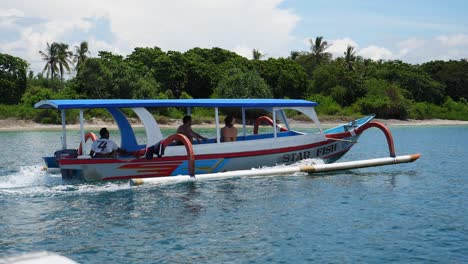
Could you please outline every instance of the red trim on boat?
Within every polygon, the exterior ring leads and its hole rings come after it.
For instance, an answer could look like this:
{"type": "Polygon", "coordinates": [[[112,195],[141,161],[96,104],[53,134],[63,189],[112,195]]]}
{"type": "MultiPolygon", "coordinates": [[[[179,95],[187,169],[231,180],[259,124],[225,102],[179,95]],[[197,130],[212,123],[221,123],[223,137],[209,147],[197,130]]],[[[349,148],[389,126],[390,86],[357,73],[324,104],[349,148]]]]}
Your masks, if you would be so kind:
{"type": "MultiPolygon", "coordinates": [[[[304,145],[266,150],[248,151],[242,152],[238,152],[215,154],[203,154],[195,156],[195,160],[213,159],[224,158],[233,158],[253,156],[269,155],[278,153],[289,152],[307,149],[329,144],[335,142],[332,140],[328,140],[326,141],[304,145]]],[[[173,156],[171,157],[164,157],[158,158],[151,160],[147,160],[142,158],[128,159],[103,159],[105,158],[97,159],[63,159],[59,160],[60,165],[88,164],[96,164],[119,163],[150,162],[152,163],[157,162],[162,162],[186,160],[188,158],[185,156],[173,156]]]]}

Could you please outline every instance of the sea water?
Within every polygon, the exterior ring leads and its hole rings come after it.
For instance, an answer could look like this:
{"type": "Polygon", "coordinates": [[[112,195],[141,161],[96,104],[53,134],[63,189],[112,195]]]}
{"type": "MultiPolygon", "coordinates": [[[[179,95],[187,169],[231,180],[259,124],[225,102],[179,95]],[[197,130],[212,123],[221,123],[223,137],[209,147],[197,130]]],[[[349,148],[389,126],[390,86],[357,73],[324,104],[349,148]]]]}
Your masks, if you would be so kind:
{"type": "MultiPolygon", "coordinates": [[[[60,132],[0,132],[0,258],[44,250],[57,253],[81,263],[346,263],[354,262],[375,263],[468,263],[468,126],[426,126],[422,127],[391,127],[397,155],[421,153],[423,157],[412,163],[312,175],[298,174],[287,177],[245,177],[208,181],[199,181],[167,185],[130,187],[127,181],[93,183],[65,184],[56,172],[44,171],[41,158],[60,148],[60,132]]],[[[358,142],[341,161],[388,157],[388,150],[384,135],[379,130],[371,129],[364,133],[358,142]]],[[[72,132],[68,139],[70,145],[79,145],[79,132],[72,132]]],[[[198,131],[205,135],[215,136],[213,129],[198,131]]],[[[117,131],[111,131],[111,138],[118,139],[117,131]]]]}

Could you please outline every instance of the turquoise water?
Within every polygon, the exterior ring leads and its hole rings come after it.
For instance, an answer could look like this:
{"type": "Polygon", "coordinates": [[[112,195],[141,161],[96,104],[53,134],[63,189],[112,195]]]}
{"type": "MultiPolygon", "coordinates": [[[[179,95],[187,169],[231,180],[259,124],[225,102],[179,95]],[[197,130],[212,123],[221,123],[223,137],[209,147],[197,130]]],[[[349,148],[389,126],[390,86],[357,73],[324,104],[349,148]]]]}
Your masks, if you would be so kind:
{"type": "MultiPolygon", "coordinates": [[[[60,147],[60,132],[0,132],[1,150],[0,155],[0,258],[28,252],[47,250],[66,256],[80,263],[321,263],[345,263],[354,262],[377,263],[395,262],[414,263],[468,263],[468,126],[444,126],[440,127],[392,127],[397,155],[421,153],[422,158],[414,163],[314,175],[297,174],[290,177],[271,177],[239,178],[168,185],[131,187],[125,182],[65,185],[59,175],[42,171],[41,157],[60,147]]],[[[375,128],[365,132],[357,145],[341,160],[353,160],[389,156],[384,135],[375,128]]],[[[68,138],[77,145],[78,137],[76,133],[68,138]]],[[[205,129],[204,134],[214,133],[205,129]]]]}

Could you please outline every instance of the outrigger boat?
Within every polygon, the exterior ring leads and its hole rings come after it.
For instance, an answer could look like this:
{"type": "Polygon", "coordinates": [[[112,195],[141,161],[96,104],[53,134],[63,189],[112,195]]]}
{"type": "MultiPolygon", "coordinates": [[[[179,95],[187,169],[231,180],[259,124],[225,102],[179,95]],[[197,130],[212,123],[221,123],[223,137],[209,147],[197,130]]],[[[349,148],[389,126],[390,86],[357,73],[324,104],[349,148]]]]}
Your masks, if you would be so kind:
{"type": "MultiPolygon", "coordinates": [[[[59,168],[64,180],[73,179],[89,181],[104,180],[119,180],[137,178],[170,177],[181,175],[200,175],[286,164],[291,164],[303,159],[320,158],[326,163],[334,163],[351,149],[363,132],[372,127],[378,128],[385,134],[389,149],[390,157],[395,158],[395,153],[392,135],[386,126],[381,123],[373,121],[374,116],[370,115],[330,129],[323,130],[314,109],[318,103],[304,100],[280,99],[161,99],[148,100],[134,99],[89,99],[85,100],[43,100],[34,105],[37,109],[60,109],[62,118],[62,149],[55,152],[54,156],[44,158],[49,168],[59,168]],[[189,115],[195,107],[212,108],[215,117],[216,137],[209,138],[207,142],[193,142],[181,134],[164,136],[149,108],[173,107],[186,108],[189,115]],[[120,130],[121,139],[120,146],[131,154],[112,158],[91,158],[86,149],[86,140],[98,138],[91,132],[86,132],[84,126],[84,109],[101,108],[108,110],[120,130]],[[237,140],[233,142],[220,142],[220,109],[238,109],[241,115],[237,140]],[[79,109],[81,143],[79,148],[68,148],[65,113],[68,109],[79,109]],[[306,133],[293,130],[289,125],[285,110],[295,110],[310,118],[318,132],[306,133]],[[139,117],[146,133],[146,144],[138,143],[132,125],[122,109],[130,109],[139,117]],[[246,112],[254,110],[257,114],[261,109],[270,115],[257,117],[253,130],[247,124],[246,112]],[[273,127],[266,133],[258,133],[258,125],[266,121],[273,127]],[[175,144],[175,141],[183,142],[183,145],[175,144]]],[[[419,157],[412,156],[411,161],[419,157]]]]}

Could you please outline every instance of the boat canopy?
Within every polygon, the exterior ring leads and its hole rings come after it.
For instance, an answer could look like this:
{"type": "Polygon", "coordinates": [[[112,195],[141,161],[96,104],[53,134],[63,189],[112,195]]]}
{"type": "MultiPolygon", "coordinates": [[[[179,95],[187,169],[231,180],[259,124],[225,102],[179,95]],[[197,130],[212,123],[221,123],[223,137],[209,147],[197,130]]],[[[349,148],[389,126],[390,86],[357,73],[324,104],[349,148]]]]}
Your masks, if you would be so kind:
{"type": "Polygon", "coordinates": [[[296,99],[77,99],[69,100],[44,100],[35,104],[34,108],[45,109],[77,109],[100,108],[124,108],[147,107],[234,107],[257,108],[279,107],[283,107],[287,108],[292,107],[314,107],[318,105],[316,102],[296,99]]]}
{"type": "MultiPolygon", "coordinates": [[[[83,109],[102,108],[108,110],[118,125],[121,136],[121,147],[130,151],[138,150],[146,146],[138,144],[132,127],[127,117],[120,109],[125,108],[130,108],[135,112],[143,123],[147,137],[146,147],[151,146],[163,139],[159,126],[153,116],[146,108],[157,107],[186,107],[189,113],[191,107],[206,107],[215,108],[216,129],[217,133],[216,142],[220,142],[220,137],[218,108],[242,108],[242,120],[244,137],[246,133],[245,109],[262,109],[273,113],[273,127],[276,127],[276,117],[281,119],[288,129],[290,129],[285,115],[283,109],[293,109],[301,112],[310,117],[322,131],[315,113],[314,107],[318,105],[316,102],[296,99],[68,99],[66,100],[44,100],[36,103],[34,107],[40,109],[59,109],[62,113],[62,148],[67,149],[65,111],[68,109],[80,109],[80,126],[81,142],[85,142],[84,121],[83,109]]],[[[278,130],[274,129],[274,137],[276,138],[278,130]]],[[[86,153],[86,146],[83,144],[83,153],[86,153]]]]}

